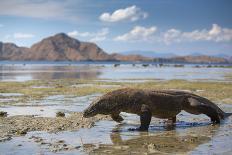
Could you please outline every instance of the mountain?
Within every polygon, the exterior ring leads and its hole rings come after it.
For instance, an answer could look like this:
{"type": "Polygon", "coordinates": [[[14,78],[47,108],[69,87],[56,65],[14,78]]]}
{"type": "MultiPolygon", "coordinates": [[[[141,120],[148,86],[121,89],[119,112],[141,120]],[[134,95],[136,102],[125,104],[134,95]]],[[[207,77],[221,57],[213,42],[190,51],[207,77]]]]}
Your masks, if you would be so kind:
{"type": "Polygon", "coordinates": [[[218,57],[223,58],[229,61],[230,62],[232,62],[232,55],[231,54],[229,55],[221,53],[219,54],[213,55],[214,57],[218,57]]]}
{"type": "Polygon", "coordinates": [[[84,42],[80,42],[80,41],[70,37],[63,33],[59,33],[54,36],[46,38],[39,42],[33,45],[30,49],[30,59],[33,60],[68,60],[72,61],[79,60],[107,60],[111,59],[111,57],[94,43],[84,42]]]}
{"type": "Polygon", "coordinates": [[[88,42],[80,42],[80,41],[70,37],[63,33],[60,33],[53,36],[46,38],[39,42],[31,46],[31,48],[22,47],[18,47],[18,46],[12,43],[4,43],[0,42],[0,60],[44,60],[55,61],[60,60],[58,61],[67,60],[73,61],[88,60],[109,60],[113,59],[111,55],[110,55],[105,52],[99,47],[96,44],[88,42]]]}
{"type": "Polygon", "coordinates": [[[224,58],[217,57],[204,55],[199,55],[201,56],[180,56],[171,58],[170,61],[177,62],[192,63],[230,63],[229,61],[224,58]]]}
{"type": "Polygon", "coordinates": [[[111,55],[115,60],[120,61],[153,61],[153,58],[146,57],[139,55],[124,55],[116,53],[115,53],[111,55]]]}
{"type": "MultiPolygon", "coordinates": [[[[209,56],[214,57],[225,58],[226,59],[232,57],[232,55],[228,55],[223,53],[217,53],[219,54],[206,55],[209,56]]],[[[196,53],[192,53],[187,56],[207,56],[203,54],[198,52],[194,52],[196,53]]]]}
{"type": "Polygon", "coordinates": [[[69,36],[64,33],[60,33],[53,36],[48,37],[33,45],[29,48],[25,47],[20,47],[12,43],[6,43],[0,42],[0,60],[36,60],[59,61],[80,61],[84,60],[99,61],[139,61],[162,62],[166,62],[199,63],[227,63],[232,62],[231,57],[229,60],[224,58],[218,57],[200,55],[194,56],[177,56],[170,53],[162,54],[153,52],[145,51],[135,51],[120,53],[109,54],[99,47],[94,43],[88,42],[82,42],[69,36]]]}
{"type": "Polygon", "coordinates": [[[156,58],[169,58],[177,56],[178,55],[176,55],[172,53],[160,53],[152,51],[147,51],[138,50],[134,51],[130,51],[120,52],[120,54],[125,55],[140,55],[145,57],[156,58]]]}
{"type": "Polygon", "coordinates": [[[19,47],[12,43],[4,43],[0,42],[0,60],[37,60],[60,61],[81,61],[85,60],[102,61],[149,61],[153,60],[139,55],[130,55],[126,56],[118,54],[108,54],[99,47],[94,43],[88,42],[82,42],[76,39],[70,37],[64,33],[60,33],[53,36],[46,38],[35,44],[30,47],[32,48],[19,47]]]}
{"type": "Polygon", "coordinates": [[[27,59],[27,55],[29,54],[29,48],[23,47],[19,47],[16,45],[12,43],[4,43],[0,42],[0,60],[23,60],[27,59]]]}

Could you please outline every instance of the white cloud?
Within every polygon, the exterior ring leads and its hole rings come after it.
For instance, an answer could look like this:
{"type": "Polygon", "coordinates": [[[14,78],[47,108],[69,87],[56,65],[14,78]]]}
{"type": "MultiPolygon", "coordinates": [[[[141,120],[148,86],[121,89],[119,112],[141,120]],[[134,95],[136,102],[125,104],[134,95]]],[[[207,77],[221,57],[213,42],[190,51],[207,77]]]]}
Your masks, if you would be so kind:
{"type": "Polygon", "coordinates": [[[13,38],[18,39],[27,39],[35,37],[33,34],[21,33],[14,33],[13,36],[13,38]]]}
{"type": "Polygon", "coordinates": [[[174,40],[176,41],[174,42],[180,42],[180,40],[179,36],[181,35],[181,31],[176,29],[170,29],[168,30],[164,33],[162,39],[163,37],[163,41],[167,44],[168,44],[174,40]]]}
{"type": "Polygon", "coordinates": [[[25,17],[41,18],[48,19],[52,18],[57,19],[77,19],[76,15],[73,15],[73,10],[72,6],[70,6],[71,1],[70,0],[66,1],[56,1],[42,0],[38,1],[26,0],[1,0],[0,9],[0,15],[18,16],[25,17]]]}
{"type": "Polygon", "coordinates": [[[151,41],[152,38],[154,38],[154,34],[157,30],[157,27],[153,26],[148,28],[140,26],[135,26],[131,31],[122,35],[115,37],[114,40],[119,41],[151,41]]]}
{"type": "Polygon", "coordinates": [[[223,28],[216,24],[213,24],[211,29],[207,30],[207,29],[198,30],[194,30],[189,32],[182,32],[181,30],[173,29],[168,30],[161,36],[163,43],[164,41],[167,45],[168,44],[175,42],[185,42],[202,41],[206,41],[223,42],[232,41],[232,29],[224,28],[223,28]]]}
{"type": "Polygon", "coordinates": [[[146,12],[140,11],[142,10],[134,5],[123,9],[119,9],[115,11],[111,14],[107,12],[104,13],[100,15],[99,19],[102,21],[109,22],[116,22],[125,20],[136,21],[141,18],[147,18],[148,14],[146,12]]]}
{"type": "Polygon", "coordinates": [[[76,30],[72,31],[73,32],[68,32],[67,34],[72,37],[85,37],[90,39],[88,40],[94,42],[101,41],[105,40],[108,33],[109,33],[109,29],[107,28],[102,28],[102,29],[96,32],[80,32],[76,30]]]}
{"type": "Polygon", "coordinates": [[[192,31],[186,32],[176,29],[175,28],[169,29],[163,32],[157,32],[157,27],[153,26],[149,28],[139,26],[135,26],[132,30],[127,33],[118,36],[113,39],[116,41],[144,41],[155,42],[159,42],[167,44],[185,42],[209,41],[214,42],[227,42],[232,41],[232,29],[228,28],[224,28],[216,24],[212,24],[212,27],[209,29],[203,29],[199,30],[197,29],[192,31]]]}
{"type": "Polygon", "coordinates": [[[211,30],[209,31],[209,35],[217,35],[221,33],[221,27],[216,24],[213,24],[211,30]]]}
{"type": "Polygon", "coordinates": [[[98,36],[91,38],[90,41],[93,42],[97,42],[102,41],[106,39],[106,36],[98,36]]]}
{"type": "Polygon", "coordinates": [[[77,36],[83,37],[87,37],[91,35],[89,32],[80,32],[76,30],[75,30],[71,32],[66,33],[71,37],[79,37],[77,36]]]}

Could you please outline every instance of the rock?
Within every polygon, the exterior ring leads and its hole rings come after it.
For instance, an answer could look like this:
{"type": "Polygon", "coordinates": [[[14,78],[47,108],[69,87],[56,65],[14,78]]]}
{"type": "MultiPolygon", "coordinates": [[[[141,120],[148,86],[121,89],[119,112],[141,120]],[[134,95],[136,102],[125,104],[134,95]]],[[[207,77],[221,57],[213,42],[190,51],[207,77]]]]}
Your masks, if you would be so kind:
{"type": "Polygon", "coordinates": [[[29,129],[24,129],[20,130],[17,130],[16,134],[17,132],[17,135],[23,135],[27,134],[28,130],[29,129]]]}
{"type": "Polygon", "coordinates": [[[148,67],[150,65],[148,64],[142,64],[143,67],[148,67]]]}
{"type": "Polygon", "coordinates": [[[66,141],[62,140],[58,140],[57,143],[64,143],[66,141]]]}
{"type": "Polygon", "coordinates": [[[1,111],[0,112],[0,117],[7,117],[7,112],[1,111]]]}
{"type": "Polygon", "coordinates": [[[114,67],[116,67],[120,66],[120,64],[114,64],[114,67]]]}
{"type": "Polygon", "coordinates": [[[63,147],[67,147],[68,145],[67,144],[63,144],[63,147]]]}
{"type": "Polygon", "coordinates": [[[0,138],[0,142],[4,142],[12,139],[13,138],[9,136],[7,137],[0,138]]]}
{"type": "Polygon", "coordinates": [[[73,148],[77,149],[80,149],[82,147],[80,146],[77,146],[73,148]]]}
{"type": "Polygon", "coordinates": [[[56,115],[56,117],[65,117],[65,113],[63,112],[57,112],[56,115]]]}
{"type": "Polygon", "coordinates": [[[42,141],[41,143],[40,141],[40,145],[48,145],[49,146],[53,144],[46,142],[42,141]]]}

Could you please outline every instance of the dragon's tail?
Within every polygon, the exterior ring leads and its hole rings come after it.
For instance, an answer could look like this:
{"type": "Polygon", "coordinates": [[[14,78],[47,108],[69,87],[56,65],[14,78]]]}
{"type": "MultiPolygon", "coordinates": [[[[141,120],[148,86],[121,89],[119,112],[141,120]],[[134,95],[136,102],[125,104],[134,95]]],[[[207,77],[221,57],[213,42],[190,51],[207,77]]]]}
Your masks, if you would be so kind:
{"type": "Polygon", "coordinates": [[[223,119],[231,115],[232,113],[226,113],[217,106],[216,104],[205,98],[197,95],[191,94],[187,96],[187,98],[190,108],[187,107],[186,109],[187,113],[189,109],[190,113],[193,111],[190,109],[194,109],[196,111],[192,113],[197,113],[198,111],[198,114],[201,113],[205,114],[211,118],[211,122],[212,121],[220,122],[220,119],[223,119]]]}

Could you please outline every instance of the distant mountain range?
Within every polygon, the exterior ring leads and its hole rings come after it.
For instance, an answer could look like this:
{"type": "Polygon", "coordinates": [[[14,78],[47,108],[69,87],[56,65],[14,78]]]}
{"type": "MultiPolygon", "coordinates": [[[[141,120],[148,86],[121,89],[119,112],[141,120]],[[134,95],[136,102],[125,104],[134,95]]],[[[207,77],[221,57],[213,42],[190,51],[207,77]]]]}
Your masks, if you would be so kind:
{"type": "Polygon", "coordinates": [[[174,62],[172,63],[178,62],[183,63],[181,62],[190,63],[232,63],[232,56],[231,56],[224,54],[209,55],[205,55],[200,53],[194,53],[184,56],[177,55],[172,53],[160,53],[153,51],[147,51],[138,50],[134,51],[130,51],[120,52],[120,54],[125,55],[141,55],[141,56],[153,58],[153,61],[166,62],[174,62]]]}
{"type": "Polygon", "coordinates": [[[199,63],[228,63],[232,62],[232,59],[226,59],[222,57],[206,56],[199,55],[195,56],[178,56],[171,53],[167,53],[163,54],[153,52],[145,51],[131,51],[119,53],[109,54],[107,53],[97,45],[95,43],[87,42],[82,42],[69,36],[64,33],[60,33],[53,36],[48,37],[33,45],[29,48],[25,47],[20,47],[12,43],[6,43],[0,42],[0,60],[30,60],[28,61],[36,60],[59,61],[139,61],[172,62],[176,62],[199,63]]]}
{"type": "Polygon", "coordinates": [[[141,55],[145,57],[156,58],[171,58],[176,56],[178,56],[172,53],[160,53],[153,51],[147,51],[137,50],[135,51],[130,51],[120,52],[120,54],[125,55],[141,55]]]}
{"type": "MultiPolygon", "coordinates": [[[[130,51],[120,52],[120,54],[125,55],[140,55],[145,57],[158,58],[169,58],[180,57],[184,57],[182,56],[171,53],[161,53],[153,51],[148,51],[136,50],[134,51],[130,51]]],[[[204,56],[215,57],[220,58],[231,59],[232,57],[232,56],[227,55],[222,53],[221,54],[209,55],[205,55],[201,53],[192,53],[190,54],[185,56],[190,56],[197,57],[202,56],[200,57],[204,56]]]]}
{"type": "MultiPolygon", "coordinates": [[[[222,53],[218,53],[220,54],[208,55],[209,56],[216,57],[228,59],[232,58],[232,55],[227,55],[222,53]]],[[[189,55],[194,56],[202,56],[205,54],[199,53],[195,52],[197,53],[192,53],[189,55]]]]}
{"type": "Polygon", "coordinates": [[[122,61],[151,61],[151,59],[138,55],[125,56],[118,54],[108,54],[99,47],[94,43],[86,42],[82,42],[76,39],[70,37],[64,33],[60,33],[53,36],[46,38],[39,42],[31,46],[31,48],[22,47],[18,47],[18,46],[12,43],[4,43],[0,42],[0,60],[38,60],[59,61],[122,61]]]}

